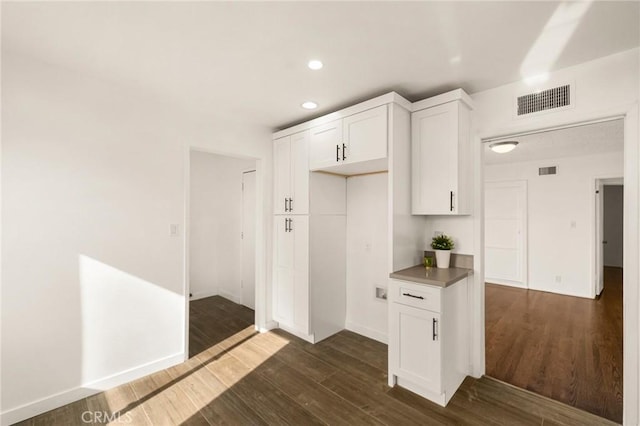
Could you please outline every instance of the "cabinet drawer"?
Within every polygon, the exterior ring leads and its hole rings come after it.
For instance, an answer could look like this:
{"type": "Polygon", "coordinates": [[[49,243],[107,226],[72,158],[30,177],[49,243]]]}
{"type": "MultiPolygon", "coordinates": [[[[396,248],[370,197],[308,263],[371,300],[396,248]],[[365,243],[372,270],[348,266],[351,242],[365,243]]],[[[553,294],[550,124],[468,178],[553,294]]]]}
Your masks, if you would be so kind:
{"type": "Polygon", "coordinates": [[[415,285],[400,282],[396,284],[396,294],[394,294],[394,301],[398,303],[439,313],[441,296],[439,289],[432,289],[427,287],[419,288],[415,285]]]}

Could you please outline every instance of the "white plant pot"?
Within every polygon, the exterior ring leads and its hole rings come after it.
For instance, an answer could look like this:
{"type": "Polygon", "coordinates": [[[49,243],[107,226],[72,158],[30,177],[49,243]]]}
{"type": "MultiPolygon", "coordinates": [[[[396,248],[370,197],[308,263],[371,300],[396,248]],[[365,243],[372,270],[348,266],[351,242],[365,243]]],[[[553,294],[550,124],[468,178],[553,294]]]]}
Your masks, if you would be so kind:
{"type": "Polygon", "coordinates": [[[436,264],[437,268],[449,268],[451,251],[449,250],[434,250],[435,252],[436,260],[436,264]]]}

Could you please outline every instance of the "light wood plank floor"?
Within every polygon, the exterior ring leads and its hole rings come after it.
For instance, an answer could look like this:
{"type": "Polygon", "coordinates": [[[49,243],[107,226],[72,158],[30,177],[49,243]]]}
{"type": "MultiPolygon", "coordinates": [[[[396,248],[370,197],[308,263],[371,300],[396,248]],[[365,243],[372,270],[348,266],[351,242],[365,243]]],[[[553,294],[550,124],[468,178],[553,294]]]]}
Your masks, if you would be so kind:
{"type": "Polygon", "coordinates": [[[244,323],[251,320],[253,312],[218,297],[191,303],[191,342],[196,354],[189,361],[116,388],[44,414],[22,423],[26,425],[65,425],[82,424],[82,413],[88,410],[108,413],[109,417],[120,416],[121,422],[138,425],[268,425],[503,425],[597,425],[609,423],[590,414],[487,378],[479,380],[468,378],[445,409],[400,388],[387,387],[387,349],[385,345],[345,330],[314,346],[279,330],[258,334],[244,323]]]}
{"type": "Polygon", "coordinates": [[[622,308],[622,270],[618,268],[605,268],[605,287],[600,297],[595,300],[487,284],[485,296],[486,310],[486,375],[579,408],[617,422],[622,423],[623,349],[622,308]]]}

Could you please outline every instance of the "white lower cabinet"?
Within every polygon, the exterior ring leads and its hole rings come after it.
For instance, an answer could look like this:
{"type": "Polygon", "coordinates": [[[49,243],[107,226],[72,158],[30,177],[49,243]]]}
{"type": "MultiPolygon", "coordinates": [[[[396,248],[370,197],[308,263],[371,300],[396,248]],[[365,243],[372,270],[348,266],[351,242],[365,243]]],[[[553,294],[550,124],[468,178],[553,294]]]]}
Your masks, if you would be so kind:
{"type": "Polygon", "coordinates": [[[308,304],[309,284],[308,280],[309,236],[309,216],[274,216],[275,243],[274,284],[273,290],[274,296],[274,319],[305,334],[309,334],[309,315],[308,304]]]}
{"type": "Polygon", "coordinates": [[[447,404],[470,370],[466,301],[467,297],[467,277],[445,288],[436,287],[392,279],[389,285],[389,386],[399,385],[443,406],[447,404]]]}

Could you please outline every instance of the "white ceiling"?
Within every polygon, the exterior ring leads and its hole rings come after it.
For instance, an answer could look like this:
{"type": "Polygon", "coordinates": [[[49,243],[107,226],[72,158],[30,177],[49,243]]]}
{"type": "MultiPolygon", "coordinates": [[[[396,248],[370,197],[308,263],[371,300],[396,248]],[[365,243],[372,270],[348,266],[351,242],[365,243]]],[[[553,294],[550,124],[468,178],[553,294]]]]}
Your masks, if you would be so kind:
{"type": "Polygon", "coordinates": [[[3,60],[17,53],[66,67],[72,67],[159,95],[187,110],[279,129],[392,90],[414,101],[458,87],[472,93],[522,79],[530,50],[542,58],[546,69],[533,71],[551,71],[639,46],[639,2],[594,2],[582,16],[571,9],[559,23],[556,14],[574,7],[548,2],[2,2],[2,38],[3,60]],[[305,64],[314,57],[325,62],[325,69],[313,72],[305,64]],[[319,103],[320,109],[311,112],[300,109],[301,102],[311,99],[319,103]]]}
{"type": "Polygon", "coordinates": [[[609,152],[624,151],[624,123],[622,119],[610,121],[573,127],[528,135],[503,139],[507,140],[515,140],[519,142],[516,148],[509,153],[499,154],[492,151],[489,147],[490,143],[485,143],[484,149],[485,155],[485,164],[500,164],[580,156],[601,154],[609,152]]]}

